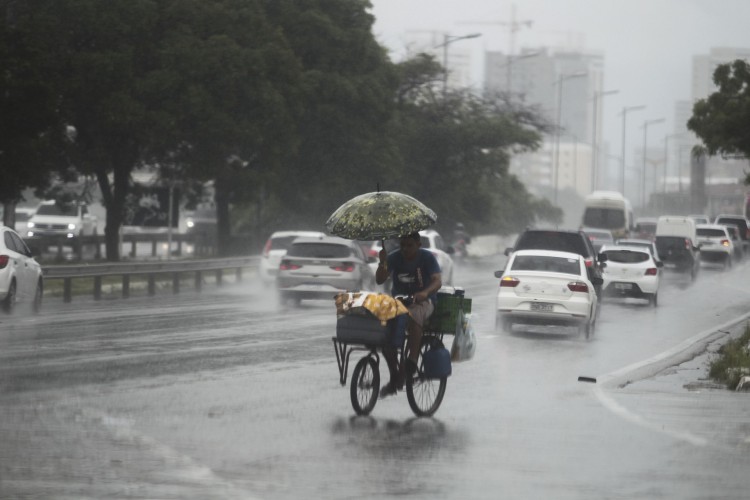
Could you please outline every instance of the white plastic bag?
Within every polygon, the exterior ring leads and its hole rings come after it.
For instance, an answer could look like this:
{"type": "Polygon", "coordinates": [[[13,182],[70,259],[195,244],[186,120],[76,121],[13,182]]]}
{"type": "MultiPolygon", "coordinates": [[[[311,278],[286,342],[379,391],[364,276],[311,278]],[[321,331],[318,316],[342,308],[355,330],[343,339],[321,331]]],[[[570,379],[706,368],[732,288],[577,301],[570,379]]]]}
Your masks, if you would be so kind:
{"type": "Polygon", "coordinates": [[[459,316],[457,323],[455,337],[451,349],[451,361],[456,362],[466,361],[473,358],[476,348],[476,336],[471,319],[471,314],[467,313],[459,316]]]}

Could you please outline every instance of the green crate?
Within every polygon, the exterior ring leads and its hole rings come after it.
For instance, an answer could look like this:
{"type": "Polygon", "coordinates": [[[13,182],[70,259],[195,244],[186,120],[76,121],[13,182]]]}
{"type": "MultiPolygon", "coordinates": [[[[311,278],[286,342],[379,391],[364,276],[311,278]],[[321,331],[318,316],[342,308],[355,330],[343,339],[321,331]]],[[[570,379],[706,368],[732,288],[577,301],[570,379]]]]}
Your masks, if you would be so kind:
{"type": "Polygon", "coordinates": [[[471,307],[472,299],[466,297],[443,294],[439,293],[437,299],[435,310],[428,320],[425,330],[449,334],[455,334],[456,325],[461,312],[466,313],[471,313],[471,307]]]}

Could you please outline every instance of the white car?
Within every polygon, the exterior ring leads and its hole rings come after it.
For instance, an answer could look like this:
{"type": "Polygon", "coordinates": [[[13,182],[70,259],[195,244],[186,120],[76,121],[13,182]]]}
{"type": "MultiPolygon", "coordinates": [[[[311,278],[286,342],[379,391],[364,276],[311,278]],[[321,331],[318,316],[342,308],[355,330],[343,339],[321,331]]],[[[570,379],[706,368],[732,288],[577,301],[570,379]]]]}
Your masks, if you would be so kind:
{"type": "Polygon", "coordinates": [[[280,262],[286,253],[288,248],[297,237],[316,237],[325,236],[324,233],[317,231],[300,231],[290,230],[288,231],[278,231],[273,233],[267,240],[261,255],[259,270],[260,277],[264,282],[269,283],[274,282],[278,274],[280,262]]]}
{"type": "Polygon", "coordinates": [[[54,200],[46,200],[39,205],[27,224],[27,237],[40,236],[65,236],[70,239],[78,236],[93,235],[97,234],[97,217],[89,213],[87,205],[82,203],[59,203],[54,200]]]}
{"type": "Polygon", "coordinates": [[[584,258],[576,253],[544,250],[518,250],[510,255],[504,271],[496,271],[494,275],[500,279],[496,300],[496,327],[501,326],[507,332],[511,332],[514,323],[531,324],[577,326],[582,333],[588,337],[594,332],[597,310],[597,297],[593,286],[601,283],[601,278],[593,278],[589,280],[584,258]]]}
{"type": "Polygon", "coordinates": [[[659,261],[655,261],[648,248],[640,246],[630,246],[620,245],[606,246],[601,249],[601,254],[606,255],[606,265],[603,270],[602,276],[604,281],[602,289],[603,297],[639,298],[648,300],[650,304],[656,307],[658,303],[658,293],[660,281],[659,268],[664,265],[659,261]]]}
{"type": "Polygon", "coordinates": [[[41,307],[43,291],[43,279],[41,266],[33,257],[29,249],[18,234],[8,227],[0,226],[0,303],[5,313],[11,313],[18,302],[30,303],[34,313],[38,313],[41,307]]]}
{"type": "Polygon", "coordinates": [[[376,279],[367,262],[364,252],[357,242],[337,237],[323,235],[316,237],[297,237],[288,248],[279,266],[279,272],[276,280],[280,303],[284,305],[288,299],[297,304],[304,299],[331,299],[338,293],[349,291],[369,291],[374,289],[376,279]]]}
{"type": "Polygon", "coordinates": [[[733,256],[735,252],[734,245],[732,238],[727,227],[723,225],[707,224],[696,224],[697,242],[700,247],[700,252],[701,260],[705,262],[720,263],[726,268],[731,267],[733,262],[733,256]]]}
{"type": "MultiPolygon", "coordinates": [[[[441,271],[441,279],[444,286],[453,286],[453,274],[454,264],[451,255],[453,249],[447,245],[440,234],[435,230],[428,229],[419,232],[421,239],[421,247],[429,251],[435,256],[441,271]]],[[[371,269],[376,272],[379,260],[378,254],[382,247],[381,241],[374,241],[370,249],[367,253],[368,255],[371,269]],[[370,259],[374,256],[375,260],[370,259]]],[[[398,239],[386,240],[386,249],[389,253],[399,248],[398,239]]]]}
{"type": "MultiPolygon", "coordinates": [[[[629,239],[623,239],[617,240],[616,245],[621,246],[629,246],[642,247],[648,249],[653,258],[656,263],[660,263],[660,260],[656,246],[655,242],[653,240],[628,238],[629,239]]],[[[663,267],[663,264],[659,265],[658,266],[661,274],[661,267],[663,267]]]]}

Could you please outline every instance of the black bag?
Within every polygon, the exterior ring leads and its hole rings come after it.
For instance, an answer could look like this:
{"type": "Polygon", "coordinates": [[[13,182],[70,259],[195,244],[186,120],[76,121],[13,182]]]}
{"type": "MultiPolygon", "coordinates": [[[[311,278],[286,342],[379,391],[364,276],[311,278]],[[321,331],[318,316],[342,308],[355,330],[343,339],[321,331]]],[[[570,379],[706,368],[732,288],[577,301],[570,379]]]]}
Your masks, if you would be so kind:
{"type": "Polygon", "coordinates": [[[390,328],[390,324],[382,325],[380,321],[373,316],[345,315],[337,319],[336,332],[336,337],[339,341],[350,344],[361,344],[379,346],[385,343],[387,334],[390,328]]]}

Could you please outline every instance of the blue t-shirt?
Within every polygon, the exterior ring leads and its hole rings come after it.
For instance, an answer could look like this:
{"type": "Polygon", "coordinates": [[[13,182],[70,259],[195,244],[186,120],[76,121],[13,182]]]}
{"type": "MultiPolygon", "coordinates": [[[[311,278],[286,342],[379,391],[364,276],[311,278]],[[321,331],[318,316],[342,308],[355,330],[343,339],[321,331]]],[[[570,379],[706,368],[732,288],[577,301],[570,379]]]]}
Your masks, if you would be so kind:
{"type": "MultiPolygon", "coordinates": [[[[437,260],[433,254],[427,250],[420,248],[416,258],[411,261],[406,261],[403,256],[400,250],[395,251],[388,255],[387,262],[388,268],[391,274],[392,282],[392,295],[412,295],[423,290],[429,286],[433,274],[439,274],[441,271],[437,260]]],[[[437,294],[433,293],[429,298],[435,305],[437,298],[437,294]]]]}

